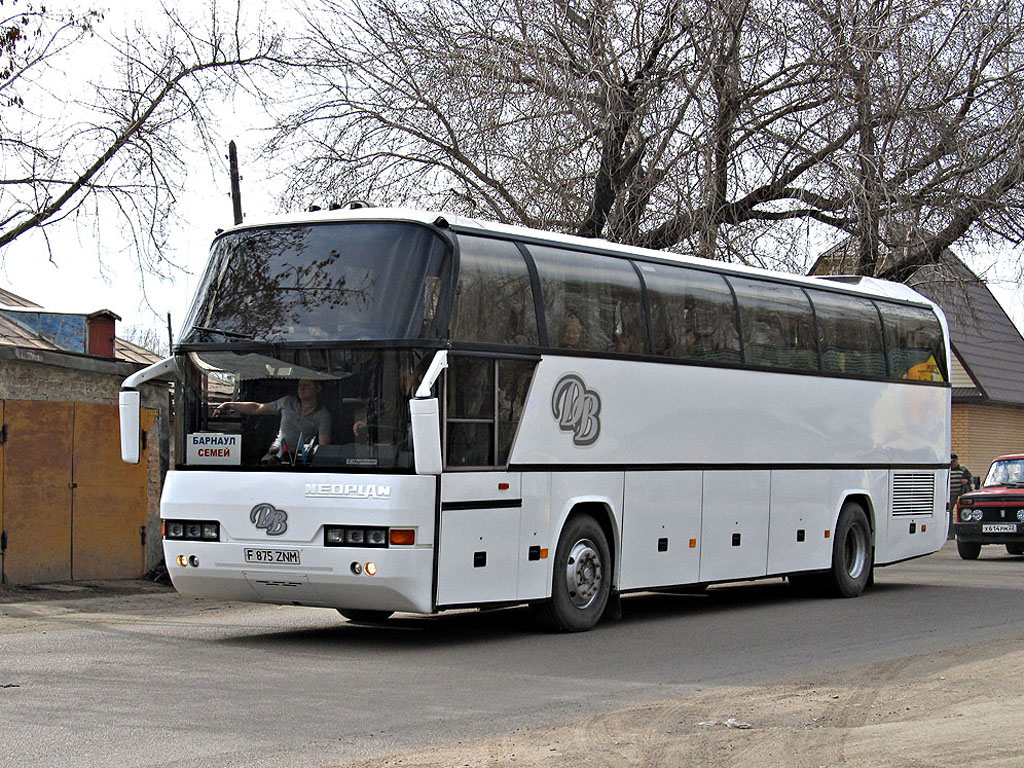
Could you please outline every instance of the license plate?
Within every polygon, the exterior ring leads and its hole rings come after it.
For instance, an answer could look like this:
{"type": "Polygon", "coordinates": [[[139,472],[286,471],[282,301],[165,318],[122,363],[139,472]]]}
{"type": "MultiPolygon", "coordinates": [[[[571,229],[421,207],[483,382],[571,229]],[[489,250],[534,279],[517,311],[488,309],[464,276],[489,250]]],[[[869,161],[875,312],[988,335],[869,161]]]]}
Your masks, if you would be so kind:
{"type": "Polygon", "coordinates": [[[982,524],[982,533],[1017,533],[1017,524],[982,524]]]}
{"type": "Polygon", "coordinates": [[[254,563],[273,564],[300,564],[300,552],[296,549],[263,549],[245,548],[245,558],[246,562],[254,563]]]}

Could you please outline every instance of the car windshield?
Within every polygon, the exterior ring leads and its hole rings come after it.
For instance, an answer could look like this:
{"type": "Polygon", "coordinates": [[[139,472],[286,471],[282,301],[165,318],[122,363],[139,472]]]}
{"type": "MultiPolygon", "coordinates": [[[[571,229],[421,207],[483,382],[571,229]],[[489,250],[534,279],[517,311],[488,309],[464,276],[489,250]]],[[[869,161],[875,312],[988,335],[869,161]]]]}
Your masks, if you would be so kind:
{"type": "Polygon", "coordinates": [[[183,373],[177,391],[177,465],[182,468],[227,469],[378,471],[411,470],[413,465],[408,401],[422,377],[423,370],[431,355],[418,350],[360,348],[302,349],[269,348],[261,352],[203,351],[180,356],[179,368],[183,373]]]}
{"type": "Polygon", "coordinates": [[[315,342],[349,340],[394,340],[436,338],[444,333],[438,312],[447,264],[448,244],[430,228],[412,223],[359,221],[279,226],[244,229],[221,236],[214,243],[208,265],[185,326],[182,344],[244,340],[283,342],[315,342]]]}
{"type": "Polygon", "coordinates": [[[1024,487],[1024,459],[1006,459],[995,461],[991,466],[983,486],[1009,486],[1024,487]]]}

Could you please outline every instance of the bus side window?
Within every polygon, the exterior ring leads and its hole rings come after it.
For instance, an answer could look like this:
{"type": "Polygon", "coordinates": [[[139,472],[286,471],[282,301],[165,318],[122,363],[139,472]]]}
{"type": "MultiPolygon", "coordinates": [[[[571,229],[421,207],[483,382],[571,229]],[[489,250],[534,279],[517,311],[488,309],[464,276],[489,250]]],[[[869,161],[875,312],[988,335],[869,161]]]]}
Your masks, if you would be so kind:
{"type": "Polygon", "coordinates": [[[940,324],[934,314],[927,309],[884,302],[877,302],[882,315],[888,359],[888,373],[890,378],[942,382],[947,381],[945,352],[940,324]]]}
{"type": "Polygon", "coordinates": [[[452,318],[452,339],[459,340],[497,343],[519,346],[537,346],[539,342],[537,319],[529,273],[522,255],[513,242],[462,235],[459,239],[460,245],[459,273],[452,318]]]}
{"type": "Polygon", "coordinates": [[[885,378],[886,368],[882,340],[882,329],[878,314],[872,302],[865,298],[831,293],[810,289],[810,293],[815,310],[825,373],[834,373],[885,378]]]}
{"type": "Polygon", "coordinates": [[[531,245],[529,249],[536,263],[542,289],[550,346],[565,349],[576,349],[600,352],[639,353],[647,350],[646,314],[643,307],[639,280],[628,260],[592,254],[584,254],[558,248],[531,245]]]}
{"type": "Polygon", "coordinates": [[[817,345],[811,326],[811,305],[805,292],[799,287],[771,282],[735,277],[729,279],[736,292],[743,334],[745,360],[748,364],[778,370],[816,372],[820,370],[817,345]]]}
{"type": "Polygon", "coordinates": [[[647,285],[655,327],[654,354],[683,360],[704,360],[712,362],[739,362],[739,336],[736,330],[734,305],[731,291],[721,276],[689,268],[641,263],[639,267],[647,285]]]}

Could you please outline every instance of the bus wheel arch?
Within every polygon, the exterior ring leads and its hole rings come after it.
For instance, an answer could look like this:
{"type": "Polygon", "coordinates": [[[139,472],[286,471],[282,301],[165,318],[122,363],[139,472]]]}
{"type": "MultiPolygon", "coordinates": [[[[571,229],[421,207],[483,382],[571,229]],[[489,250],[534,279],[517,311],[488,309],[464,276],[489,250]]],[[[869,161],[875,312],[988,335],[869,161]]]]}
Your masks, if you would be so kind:
{"type": "Polygon", "coordinates": [[[554,553],[550,599],[537,606],[538,617],[543,625],[552,630],[566,632],[586,631],[592,627],[601,619],[613,591],[615,539],[610,512],[604,504],[587,502],[573,507],[561,527],[554,553]]]}

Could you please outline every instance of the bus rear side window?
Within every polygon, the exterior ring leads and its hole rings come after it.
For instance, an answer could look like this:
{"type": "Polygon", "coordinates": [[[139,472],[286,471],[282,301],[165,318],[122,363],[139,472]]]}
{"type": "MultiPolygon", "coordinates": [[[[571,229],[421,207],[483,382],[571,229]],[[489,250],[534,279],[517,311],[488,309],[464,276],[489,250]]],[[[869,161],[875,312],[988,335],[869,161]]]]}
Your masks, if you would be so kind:
{"type": "Polygon", "coordinates": [[[537,346],[539,342],[536,313],[529,274],[522,255],[512,242],[476,237],[460,236],[460,254],[459,273],[452,319],[452,338],[456,340],[497,343],[521,346],[537,346]]]}
{"type": "Polygon", "coordinates": [[[945,351],[940,324],[934,313],[926,309],[883,302],[878,303],[882,315],[890,378],[940,382],[947,382],[945,351]]]}
{"type": "Polygon", "coordinates": [[[880,318],[871,300],[860,297],[810,290],[818,326],[824,373],[830,373],[883,378],[887,375],[880,318]]]}

